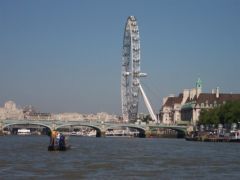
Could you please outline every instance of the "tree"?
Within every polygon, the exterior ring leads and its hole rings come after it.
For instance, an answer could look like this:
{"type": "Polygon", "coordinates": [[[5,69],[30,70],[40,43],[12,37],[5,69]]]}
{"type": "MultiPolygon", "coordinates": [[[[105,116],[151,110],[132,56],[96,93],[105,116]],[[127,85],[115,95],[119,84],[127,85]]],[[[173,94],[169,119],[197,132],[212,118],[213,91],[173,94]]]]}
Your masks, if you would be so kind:
{"type": "Polygon", "coordinates": [[[209,114],[207,110],[208,109],[202,109],[200,112],[199,120],[198,123],[201,124],[207,124],[208,119],[209,115],[207,114],[209,114]]]}
{"type": "Polygon", "coordinates": [[[148,121],[152,121],[152,119],[150,115],[146,115],[143,119],[142,121],[148,123],[150,122],[148,121]]]}
{"type": "Polygon", "coordinates": [[[230,101],[226,103],[225,104],[218,107],[216,107],[212,109],[205,109],[201,110],[199,118],[199,124],[219,124],[219,123],[227,125],[234,123],[236,123],[240,122],[240,101],[230,101]]]}

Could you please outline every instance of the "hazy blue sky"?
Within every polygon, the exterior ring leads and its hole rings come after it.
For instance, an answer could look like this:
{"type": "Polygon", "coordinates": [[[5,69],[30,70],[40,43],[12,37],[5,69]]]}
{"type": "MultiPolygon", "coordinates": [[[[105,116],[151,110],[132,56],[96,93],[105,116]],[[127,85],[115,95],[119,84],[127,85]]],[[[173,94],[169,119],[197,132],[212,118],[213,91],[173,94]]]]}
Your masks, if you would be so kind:
{"type": "Polygon", "coordinates": [[[148,73],[148,77],[143,80],[143,86],[153,105],[154,111],[159,110],[162,103],[162,97],[172,94],[178,94],[184,89],[193,87],[198,77],[203,80],[203,92],[210,92],[212,88],[219,86],[221,92],[240,92],[240,0],[234,0],[118,0],[79,0],[75,1],[47,0],[34,1],[30,0],[0,0],[0,106],[7,100],[13,100],[19,105],[32,105],[44,112],[74,112],[89,113],[104,112],[120,114],[121,110],[120,81],[122,44],[125,23],[128,16],[133,15],[137,18],[140,31],[141,43],[141,71],[148,73]]]}

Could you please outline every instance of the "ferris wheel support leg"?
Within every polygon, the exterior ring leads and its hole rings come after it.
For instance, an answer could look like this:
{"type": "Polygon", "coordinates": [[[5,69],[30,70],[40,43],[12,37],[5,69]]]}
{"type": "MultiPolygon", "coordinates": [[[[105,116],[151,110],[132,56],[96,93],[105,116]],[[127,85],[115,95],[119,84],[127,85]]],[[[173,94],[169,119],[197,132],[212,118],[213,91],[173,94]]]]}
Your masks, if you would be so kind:
{"type": "Polygon", "coordinates": [[[139,86],[139,87],[144,100],[146,106],[152,119],[153,119],[155,123],[157,123],[157,119],[155,114],[153,110],[147,97],[140,83],[139,86]]]}

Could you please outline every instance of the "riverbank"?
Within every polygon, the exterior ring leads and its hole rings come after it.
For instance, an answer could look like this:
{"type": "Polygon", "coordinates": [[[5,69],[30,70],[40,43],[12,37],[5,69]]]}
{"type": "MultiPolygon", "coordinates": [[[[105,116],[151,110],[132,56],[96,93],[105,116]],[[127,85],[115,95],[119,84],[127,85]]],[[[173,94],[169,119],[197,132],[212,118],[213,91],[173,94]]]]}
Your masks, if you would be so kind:
{"type": "Polygon", "coordinates": [[[210,142],[240,142],[240,134],[239,130],[234,130],[236,131],[231,131],[228,133],[221,134],[219,133],[209,131],[211,132],[204,131],[206,132],[193,132],[184,138],[188,141],[193,141],[210,142]]]}
{"type": "Polygon", "coordinates": [[[227,137],[211,137],[202,136],[198,137],[186,137],[184,138],[188,141],[194,141],[209,142],[236,142],[240,143],[240,139],[238,139],[227,137]]]}

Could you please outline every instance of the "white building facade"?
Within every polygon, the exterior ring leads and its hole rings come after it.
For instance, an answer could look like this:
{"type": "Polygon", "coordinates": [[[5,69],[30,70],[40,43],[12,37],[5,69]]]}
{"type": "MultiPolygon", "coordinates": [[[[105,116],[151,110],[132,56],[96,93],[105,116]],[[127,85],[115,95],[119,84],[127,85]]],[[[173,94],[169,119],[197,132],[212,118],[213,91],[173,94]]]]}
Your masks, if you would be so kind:
{"type": "Polygon", "coordinates": [[[170,95],[167,97],[163,98],[163,105],[160,111],[160,119],[161,123],[170,125],[171,124],[177,124],[181,122],[182,121],[182,117],[181,112],[183,106],[184,106],[188,99],[192,99],[196,96],[199,96],[202,92],[202,82],[199,78],[196,83],[196,87],[192,89],[185,89],[182,94],[181,92],[178,96],[170,95]]]}
{"type": "Polygon", "coordinates": [[[16,103],[12,101],[7,101],[6,103],[5,101],[4,107],[0,108],[0,119],[4,120],[5,119],[14,119],[19,120],[24,118],[23,110],[21,108],[17,108],[16,103]]]}
{"type": "Polygon", "coordinates": [[[196,125],[199,119],[200,113],[202,109],[210,109],[221,105],[227,102],[228,101],[240,101],[240,94],[224,93],[220,93],[219,88],[217,88],[210,93],[203,93],[202,90],[202,81],[198,78],[195,88],[191,89],[190,90],[186,89],[180,94],[176,97],[172,95],[167,97],[163,99],[163,105],[160,111],[161,122],[165,124],[178,124],[180,123],[196,125]]]}

